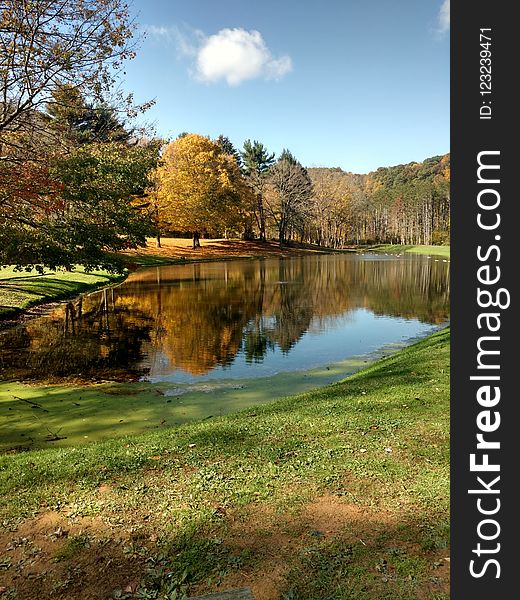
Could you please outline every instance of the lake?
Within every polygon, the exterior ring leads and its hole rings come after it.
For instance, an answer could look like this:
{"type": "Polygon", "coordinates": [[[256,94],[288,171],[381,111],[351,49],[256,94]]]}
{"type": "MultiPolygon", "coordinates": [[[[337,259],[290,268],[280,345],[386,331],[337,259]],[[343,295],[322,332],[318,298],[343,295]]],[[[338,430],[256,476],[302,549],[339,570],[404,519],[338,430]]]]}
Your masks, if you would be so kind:
{"type": "Polygon", "coordinates": [[[433,331],[449,320],[449,261],[420,255],[319,254],[304,257],[240,260],[155,267],[133,272],[123,284],[60,305],[46,314],[0,332],[0,369],[3,379],[36,382],[107,380],[165,382],[187,384],[218,380],[237,380],[271,376],[330,365],[349,358],[369,354],[388,345],[402,344],[433,331]]]}

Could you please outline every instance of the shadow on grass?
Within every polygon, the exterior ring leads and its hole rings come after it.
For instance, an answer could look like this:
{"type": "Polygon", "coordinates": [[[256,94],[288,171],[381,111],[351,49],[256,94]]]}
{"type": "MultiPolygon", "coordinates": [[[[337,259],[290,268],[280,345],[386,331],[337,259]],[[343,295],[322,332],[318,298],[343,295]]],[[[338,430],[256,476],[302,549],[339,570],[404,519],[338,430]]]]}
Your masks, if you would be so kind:
{"type": "Polygon", "coordinates": [[[43,278],[36,281],[28,281],[25,286],[19,282],[15,284],[0,284],[0,288],[8,290],[11,289],[28,292],[34,289],[41,290],[42,294],[49,295],[60,291],[69,292],[76,289],[80,289],[94,285],[102,285],[111,281],[111,278],[99,276],[99,281],[90,282],[86,281],[70,280],[65,280],[58,278],[49,278],[44,276],[43,278]]]}
{"type": "Polygon", "coordinates": [[[23,279],[23,280],[31,278],[40,278],[45,276],[45,274],[36,273],[34,274],[26,274],[14,275],[7,277],[0,277],[0,282],[23,279]]]}
{"type": "Polygon", "coordinates": [[[8,581],[8,589],[16,590],[18,600],[32,600],[37,592],[39,600],[55,598],[57,593],[65,600],[100,600],[112,597],[115,590],[118,598],[178,597],[250,586],[256,599],[275,598],[295,600],[342,600],[349,597],[358,600],[409,600],[413,598],[449,598],[449,524],[447,516],[421,510],[400,513],[376,512],[345,503],[331,496],[315,498],[311,504],[303,504],[289,512],[277,512],[274,507],[254,504],[238,509],[218,509],[218,498],[195,516],[186,513],[174,520],[146,502],[146,493],[143,497],[143,511],[138,514],[118,514],[123,529],[106,526],[115,515],[105,514],[105,523],[97,517],[81,524],[55,513],[46,525],[34,527],[27,533],[30,523],[21,524],[21,531],[4,533],[2,541],[8,543],[25,536],[25,549],[17,553],[30,555],[32,549],[44,546],[45,553],[32,552],[31,576],[23,575],[8,581]],[[66,536],[53,535],[54,531],[66,531],[66,536]]]}

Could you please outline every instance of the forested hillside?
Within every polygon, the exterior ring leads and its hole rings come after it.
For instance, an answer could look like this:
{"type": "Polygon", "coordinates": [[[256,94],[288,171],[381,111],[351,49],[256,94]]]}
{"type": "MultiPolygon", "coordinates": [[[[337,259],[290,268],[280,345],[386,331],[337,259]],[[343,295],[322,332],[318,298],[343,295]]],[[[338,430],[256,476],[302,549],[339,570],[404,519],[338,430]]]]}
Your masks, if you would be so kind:
{"type": "Polygon", "coordinates": [[[309,168],[308,172],[312,180],[314,193],[311,208],[311,218],[303,234],[303,240],[331,247],[339,247],[347,243],[358,243],[442,244],[449,242],[450,216],[450,154],[429,158],[420,163],[414,162],[408,164],[381,168],[366,175],[359,175],[345,172],[338,168],[309,168]]]}

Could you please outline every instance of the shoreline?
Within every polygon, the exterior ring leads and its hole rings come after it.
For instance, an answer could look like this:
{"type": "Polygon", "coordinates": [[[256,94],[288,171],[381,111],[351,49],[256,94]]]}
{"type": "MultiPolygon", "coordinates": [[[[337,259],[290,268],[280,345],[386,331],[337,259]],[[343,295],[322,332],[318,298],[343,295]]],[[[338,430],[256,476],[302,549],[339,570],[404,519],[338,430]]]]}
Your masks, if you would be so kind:
{"type": "Polygon", "coordinates": [[[336,362],[325,363],[318,366],[256,377],[234,378],[216,378],[195,382],[152,381],[145,379],[130,381],[105,380],[97,381],[68,380],[42,382],[11,380],[0,383],[0,396],[11,396],[13,400],[3,400],[0,404],[5,411],[6,405],[10,415],[9,434],[0,447],[0,455],[50,448],[64,448],[102,442],[108,439],[142,435],[153,429],[175,428],[186,424],[198,422],[275,402],[285,397],[308,393],[346,380],[356,374],[450,327],[448,323],[436,326],[429,332],[397,342],[385,344],[364,354],[357,354],[336,362]],[[120,414],[120,399],[125,397],[125,412],[132,416],[120,414]],[[34,420],[34,404],[39,406],[38,419],[34,420]],[[48,439],[51,432],[61,432],[55,439],[48,439]]]}
{"type": "Polygon", "coordinates": [[[38,274],[33,271],[27,272],[15,272],[12,267],[0,268],[0,330],[40,315],[62,302],[76,298],[80,295],[122,283],[128,277],[128,272],[120,274],[101,271],[95,271],[87,273],[81,268],[70,272],[46,270],[43,274],[38,274]]]}
{"type": "MultiPolygon", "coordinates": [[[[308,254],[331,254],[334,250],[305,247],[287,247],[279,250],[278,245],[267,242],[267,246],[261,249],[264,253],[214,256],[210,255],[194,256],[171,256],[166,258],[154,253],[157,249],[151,246],[123,254],[127,264],[126,272],[120,274],[103,271],[94,271],[90,274],[85,274],[81,267],[73,272],[57,271],[46,271],[42,276],[32,271],[28,272],[20,271],[15,273],[13,267],[0,267],[0,329],[8,328],[26,320],[45,313],[62,302],[75,299],[82,294],[109,288],[124,282],[131,273],[137,270],[156,266],[179,265],[186,264],[229,261],[243,259],[251,260],[275,257],[289,258],[295,256],[304,256],[308,254]],[[14,286],[9,282],[14,279],[21,280],[26,284],[21,293],[27,295],[33,294],[32,284],[42,282],[51,277],[53,278],[52,284],[56,285],[56,280],[68,284],[68,290],[55,293],[45,290],[40,299],[29,300],[18,306],[4,304],[6,297],[14,286]],[[91,282],[82,281],[86,276],[92,278],[91,282]],[[74,275],[79,275],[79,279],[75,279],[74,275]],[[153,252],[142,252],[149,249],[153,252]]],[[[211,245],[221,240],[200,240],[204,244],[211,245]]],[[[178,246],[178,250],[186,251],[184,246],[178,246]]],[[[17,291],[21,288],[18,284],[17,291]]]]}

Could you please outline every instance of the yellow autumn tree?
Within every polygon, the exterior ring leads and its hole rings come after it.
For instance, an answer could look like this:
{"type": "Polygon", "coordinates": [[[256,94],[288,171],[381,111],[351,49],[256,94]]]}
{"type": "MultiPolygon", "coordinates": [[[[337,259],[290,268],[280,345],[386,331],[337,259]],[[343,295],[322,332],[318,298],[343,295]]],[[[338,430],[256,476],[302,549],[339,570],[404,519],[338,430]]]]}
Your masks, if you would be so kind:
{"type": "Polygon", "coordinates": [[[236,160],[232,155],[226,154],[218,143],[206,137],[195,134],[187,134],[170,143],[165,149],[162,158],[161,164],[156,173],[156,197],[158,222],[162,229],[190,232],[193,236],[193,246],[197,248],[200,232],[206,232],[214,236],[222,235],[227,232],[237,233],[242,226],[250,197],[250,192],[241,174],[236,160]]]}

